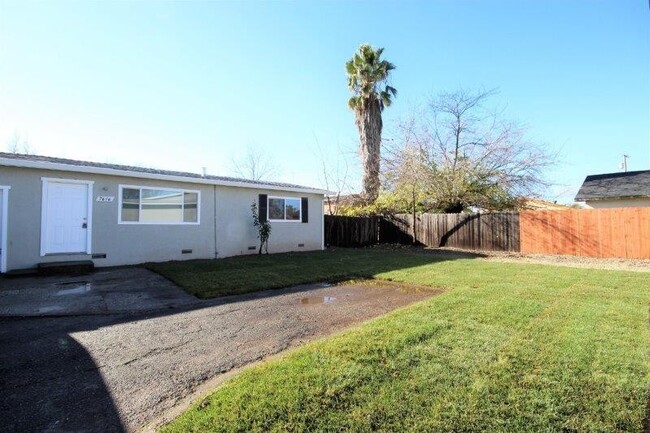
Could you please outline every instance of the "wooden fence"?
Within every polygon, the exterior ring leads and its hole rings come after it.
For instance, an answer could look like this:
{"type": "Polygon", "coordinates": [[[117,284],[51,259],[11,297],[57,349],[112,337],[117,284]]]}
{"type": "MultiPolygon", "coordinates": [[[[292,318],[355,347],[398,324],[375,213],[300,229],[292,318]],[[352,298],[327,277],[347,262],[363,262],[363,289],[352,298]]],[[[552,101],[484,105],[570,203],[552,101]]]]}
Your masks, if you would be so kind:
{"type": "Polygon", "coordinates": [[[416,216],[415,227],[415,243],[413,239],[413,216],[404,214],[382,219],[379,231],[379,243],[414,243],[431,247],[451,247],[476,250],[511,251],[519,251],[519,215],[515,213],[488,213],[486,214],[421,214],[416,216]]]}
{"type": "Polygon", "coordinates": [[[567,255],[598,257],[650,259],[650,208],[617,208],[613,209],[580,209],[523,211],[519,213],[453,214],[422,214],[416,216],[414,241],[412,224],[414,216],[405,214],[382,218],[325,216],[325,232],[326,244],[330,246],[362,246],[381,243],[417,244],[432,247],[452,247],[475,250],[507,251],[538,254],[567,255]]]}
{"type": "Polygon", "coordinates": [[[355,247],[364,246],[376,244],[378,240],[378,235],[379,217],[353,217],[325,215],[325,242],[326,246],[355,247]]]}
{"type": "Polygon", "coordinates": [[[594,209],[547,211],[524,211],[520,213],[521,239],[521,253],[531,253],[570,255],[594,257],[639,258],[650,259],[650,208],[613,208],[611,209],[594,209]]]}

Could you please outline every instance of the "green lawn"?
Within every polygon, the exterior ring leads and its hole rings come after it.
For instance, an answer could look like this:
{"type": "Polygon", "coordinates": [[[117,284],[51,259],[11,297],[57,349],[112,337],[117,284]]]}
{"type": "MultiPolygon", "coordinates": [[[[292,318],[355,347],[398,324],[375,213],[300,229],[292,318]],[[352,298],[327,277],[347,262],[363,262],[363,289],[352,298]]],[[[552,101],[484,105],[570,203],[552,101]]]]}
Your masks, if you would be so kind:
{"type": "MultiPolygon", "coordinates": [[[[246,371],[223,385],[162,430],[166,432],[209,431],[448,431],[459,432],[490,431],[527,432],[642,431],[650,385],[648,310],[650,302],[650,273],[617,272],[536,265],[496,263],[468,259],[441,261],[425,255],[371,250],[350,250],[316,254],[281,256],[279,267],[296,271],[292,274],[323,279],[326,275],[342,276],[356,268],[356,274],[452,289],[441,295],[397,311],[327,339],[293,350],[282,358],[246,371]]],[[[264,286],[260,270],[275,259],[263,257],[233,260],[228,264],[187,263],[188,269],[213,268],[187,280],[186,288],[217,287],[209,278],[227,275],[232,287],[252,278],[257,288],[264,286]]],[[[174,279],[181,282],[184,275],[193,275],[179,264],[172,264],[174,279]]],[[[284,278],[279,271],[268,278],[268,286],[281,285],[284,278]]],[[[219,279],[218,290],[228,290],[229,285],[219,279]]]]}
{"type": "Polygon", "coordinates": [[[332,282],[348,279],[372,277],[392,271],[407,271],[411,268],[426,265],[444,258],[427,254],[407,252],[397,253],[389,250],[375,249],[341,249],[313,252],[242,256],[216,260],[198,260],[147,264],[148,268],[163,275],[199,298],[210,298],[221,296],[246,293],[269,289],[281,288],[299,284],[328,281],[332,282]]]}

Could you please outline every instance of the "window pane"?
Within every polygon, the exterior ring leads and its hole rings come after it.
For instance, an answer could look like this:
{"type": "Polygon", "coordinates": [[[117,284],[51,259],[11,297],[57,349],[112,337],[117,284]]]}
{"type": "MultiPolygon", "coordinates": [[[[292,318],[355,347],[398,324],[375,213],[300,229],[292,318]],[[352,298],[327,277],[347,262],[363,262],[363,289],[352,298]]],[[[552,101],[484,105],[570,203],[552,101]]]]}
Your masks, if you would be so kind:
{"type": "Polygon", "coordinates": [[[128,222],[135,222],[139,221],[139,205],[140,193],[139,189],[124,188],[122,191],[122,199],[121,220],[128,222]]]}
{"type": "Polygon", "coordinates": [[[141,206],[141,211],[140,222],[160,222],[164,223],[183,222],[183,212],[182,207],[183,193],[178,191],[147,189],[142,189],[141,206]]]}
{"type": "Polygon", "coordinates": [[[198,193],[190,193],[186,192],[184,195],[184,213],[183,222],[198,222],[198,193]]]}
{"type": "Polygon", "coordinates": [[[270,198],[268,201],[269,219],[281,220],[284,219],[284,199],[270,198]]]}
{"type": "Polygon", "coordinates": [[[300,200],[296,199],[286,199],[286,220],[300,220],[300,200]]]}

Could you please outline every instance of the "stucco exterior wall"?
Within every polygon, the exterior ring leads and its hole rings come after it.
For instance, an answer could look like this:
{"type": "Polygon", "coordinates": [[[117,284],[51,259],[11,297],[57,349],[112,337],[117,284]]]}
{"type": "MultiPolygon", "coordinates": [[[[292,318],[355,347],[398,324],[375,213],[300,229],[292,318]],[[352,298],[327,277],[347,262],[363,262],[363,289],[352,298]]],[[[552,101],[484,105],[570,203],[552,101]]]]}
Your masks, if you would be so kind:
{"type": "Polygon", "coordinates": [[[7,270],[31,268],[42,262],[92,259],[98,267],[144,263],[150,261],[184,260],[202,258],[226,257],[257,252],[248,250],[248,246],[257,246],[256,232],[252,224],[250,204],[257,201],[258,194],[264,194],[297,197],[309,197],[309,223],[272,223],[272,232],[269,244],[269,252],[295,251],[320,249],[322,240],[322,196],[315,194],[306,194],[209,185],[187,182],[175,182],[137,178],[1,166],[0,171],[0,185],[10,186],[7,225],[7,270]],[[92,209],[92,235],[91,254],[68,254],[40,255],[41,231],[42,177],[94,181],[92,209]],[[119,202],[119,185],[127,185],[196,190],[200,191],[200,224],[118,224],[119,202]],[[114,202],[96,202],[96,196],[115,196],[114,202]],[[93,254],[106,254],[106,258],[91,259],[93,254]],[[192,249],[192,254],[182,254],[182,249],[192,249]]]}
{"type": "Polygon", "coordinates": [[[248,247],[259,247],[256,231],[252,224],[251,203],[258,203],[258,194],[267,194],[271,196],[302,198],[307,196],[309,205],[308,223],[296,222],[284,222],[272,221],[269,242],[269,253],[293,251],[304,251],[322,249],[323,222],[322,195],[277,191],[270,191],[258,189],[248,189],[228,187],[217,187],[217,247],[218,257],[225,257],[244,254],[257,253],[253,250],[248,250],[248,247]]]}
{"type": "Polygon", "coordinates": [[[584,207],[594,209],[608,208],[631,207],[650,207],[650,198],[642,198],[640,199],[632,199],[610,200],[587,200],[584,207]]]}

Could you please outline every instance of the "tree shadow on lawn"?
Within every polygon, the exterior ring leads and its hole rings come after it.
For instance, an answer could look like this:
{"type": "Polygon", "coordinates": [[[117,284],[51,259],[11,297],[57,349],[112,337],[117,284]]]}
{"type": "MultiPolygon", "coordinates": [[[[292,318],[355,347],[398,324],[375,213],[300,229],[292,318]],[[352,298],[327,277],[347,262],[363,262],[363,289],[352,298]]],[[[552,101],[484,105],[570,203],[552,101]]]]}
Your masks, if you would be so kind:
{"type": "MultiPolygon", "coordinates": [[[[123,418],[104,379],[97,359],[73,337],[74,333],[97,330],[104,327],[178,314],[215,306],[266,298],[314,289],[314,285],[304,284],[282,290],[272,289],[199,301],[189,306],[130,314],[61,317],[19,318],[0,318],[0,417],[3,421],[3,431],[83,431],[124,432],[134,429],[123,418]]],[[[383,272],[460,258],[466,259],[477,256],[464,254],[432,253],[422,249],[411,249],[407,251],[416,258],[405,267],[403,262],[399,267],[389,263],[373,266],[376,271],[383,272]]],[[[259,256],[251,256],[244,259],[245,264],[253,264],[259,256]]],[[[383,249],[375,248],[380,254],[383,249]]],[[[289,259],[291,254],[281,258],[289,259]]]]}

